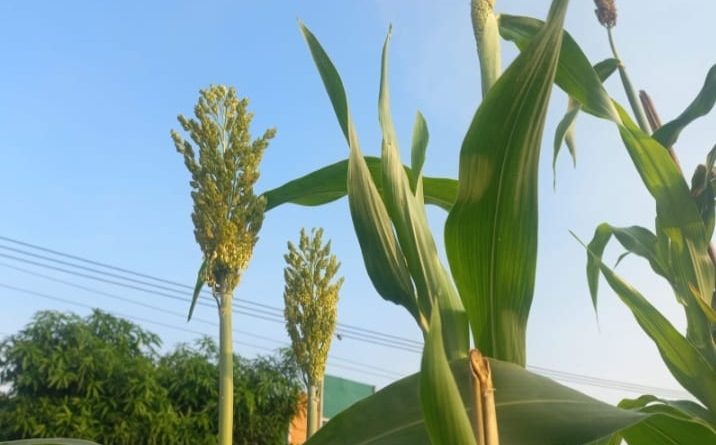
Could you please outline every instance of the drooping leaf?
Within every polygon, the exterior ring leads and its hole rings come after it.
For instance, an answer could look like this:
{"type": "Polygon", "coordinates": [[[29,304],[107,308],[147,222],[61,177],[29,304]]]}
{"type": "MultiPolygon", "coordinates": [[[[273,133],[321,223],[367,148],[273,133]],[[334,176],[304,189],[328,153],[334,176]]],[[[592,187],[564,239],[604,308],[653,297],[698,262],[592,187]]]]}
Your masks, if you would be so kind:
{"type": "Polygon", "coordinates": [[[387,300],[403,306],[411,313],[421,327],[423,327],[405,257],[394,235],[389,216],[360,149],[356,133],[349,113],[346,95],[337,71],[318,41],[308,29],[301,24],[301,29],[311,52],[333,106],[340,125],[344,132],[350,149],[346,186],[353,223],[363,256],[367,272],[374,286],[380,295],[387,300]]]}
{"type": "MultiPolygon", "coordinates": [[[[620,409],[599,401],[510,363],[490,359],[495,392],[500,445],[574,445],[587,443],[621,430],[648,417],[647,414],[620,409]]],[[[370,397],[360,401],[333,418],[308,441],[307,445],[341,444],[346,445],[368,444],[375,445],[426,445],[430,443],[420,407],[420,374],[414,374],[389,385],[370,397]]],[[[465,412],[471,417],[472,377],[468,358],[451,361],[451,369],[465,407],[465,412]]]]}
{"type": "MultiPolygon", "coordinates": [[[[348,165],[348,159],[327,166],[268,191],[263,194],[267,200],[266,211],[270,210],[284,204],[289,203],[307,206],[317,206],[332,202],[347,195],[346,184],[348,165]]],[[[426,204],[436,205],[448,212],[454,203],[457,192],[457,180],[445,178],[422,177],[423,193],[426,204]]],[[[365,160],[374,183],[380,192],[382,192],[382,168],[380,158],[365,155],[365,160]]],[[[412,182],[413,175],[411,170],[406,167],[406,171],[412,182]]]]}
{"type": "Polygon", "coordinates": [[[191,303],[188,315],[187,321],[190,321],[201,291],[205,283],[204,279],[204,275],[206,267],[206,261],[203,261],[198,272],[197,277],[196,283],[194,289],[191,303]]]}
{"type": "Polygon", "coordinates": [[[390,30],[382,51],[379,103],[379,118],[382,134],[383,201],[393,224],[401,247],[405,254],[409,270],[417,292],[418,304],[422,317],[430,320],[433,308],[440,307],[446,308],[443,318],[446,328],[443,336],[448,360],[467,355],[469,347],[469,334],[467,322],[461,302],[452,283],[441,278],[447,274],[438,255],[436,246],[429,227],[423,202],[417,198],[411,189],[400,158],[398,140],[392,121],[388,77],[388,51],[390,36],[390,30]]]}
{"type": "Polygon", "coordinates": [[[345,138],[349,145],[351,144],[350,137],[350,125],[351,121],[346,94],[342,81],[336,68],[319,42],[312,32],[301,22],[299,22],[299,27],[311,53],[312,57],[322,79],[325,89],[328,94],[336,116],[345,138]]]}
{"type": "Polygon", "coordinates": [[[669,400],[660,398],[653,395],[646,394],[634,399],[623,399],[617,406],[625,409],[642,409],[652,405],[666,405],[678,411],[675,415],[691,418],[708,423],[712,425],[716,425],[716,414],[709,411],[701,405],[690,400],[669,400]]]}
{"type": "Polygon", "coordinates": [[[422,177],[422,170],[425,160],[425,155],[429,138],[429,134],[426,121],[423,115],[418,111],[416,114],[416,119],[413,127],[411,157],[411,169],[413,174],[409,175],[412,192],[415,194],[420,180],[422,177]]]}
{"type": "Polygon", "coordinates": [[[632,312],[637,322],[655,343],[666,365],[680,384],[695,396],[711,410],[716,409],[716,368],[702,355],[700,351],[677,331],[670,322],[637,291],[623,280],[601,261],[589,250],[588,255],[593,256],[601,272],[613,290],[632,312]]]}
{"type": "Polygon", "coordinates": [[[716,65],[713,65],[707,74],[703,87],[695,98],[689,105],[678,117],[664,125],[654,132],[653,137],[665,147],[670,147],[674,145],[683,129],[696,119],[709,113],[716,103],[716,65]]]}
{"type": "MultiPolygon", "coordinates": [[[[475,435],[462,398],[448,361],[442,336],[443,329],[439,310],[433,310],[431,315],[430,330],[426,337],[421,366],[419,389],[420,399],[427,432],[432,444],[476,445],[475,435]]],[[[468,398],[467,404],[471,403],[468,398]]]]}
{"type": "Polygon", "coordinates": [[[610,438],[600,441],[597,445],[618,445],[624,438],[629,445],[671,445],[675,444],[706,445],[716,443],[716,432],[712,424],[707,419],[712,415],[701,406],[691,401],[670,401],[662,400],[650,395],[646,395],[635,399],[626,399],[619,403],[619,407],[626,409],[634,410],[650,415],[650,417],[629,427],[610,438]]]}
{"type": "Polygon", "coordinates": [[[452,273],[467,312],[477,349],[487,356],[525,365],[525,329],[533,295],[537,250],[537,193],[539,153],[545,117],[561,44],[562,27],[567,1],[558,0],[553,3],[547,24],[493,86],[476,112],[463,143],[460,155],[458,197],[447,219],[445,233],[446,246],[452,273]]]}
{"type": "MultiPolygon", "coordinates": [[[[566,93],[580,104],[584,111],[600,117],[619,121],[619,118],[610,98],[604,90],[599,76],[578,45],[566,30],[563,34],[561,48],[559,54],[559,63],[555,77],[555,83],[566,93]]],[[[514,42],[520,50],[524,51],[544,25],[543,21],[532,18],[501,14],[499,18],[500,32],[503,38],[514,42]]]]}
{"type": "MultiPolygon", "coordinates": [[[[576,149],[574,131],[574,123],[581,108],[580,103],[569,97],[567,112],[558,125],[555,132],[553,161],[552,163],[554,179],[556,182],[556,162],[563,143],[567,146],[575,166],[576,164],[576,149]]],[[[594,69],[597,73],[602,83],[617,69],[619,61],[613,58],[608,58],[594,65],[594,69]]]]}
{"type": "Polygon", "coordinates": [[[580,107],[578,103],[570,99],[569,98],[567,111],[562,119],[558,124],[555,132],[555,136],[553,146],[553,158],[552,165],[554,180],[556,182],[556,162],[563,143],[567,145],[569,151],[574,165],[576,166],[576,148],[574,138],[574,123],[580,111],[580,107]]]}
{"type": "Polygon", "coordinates": [[[668,279],[666,272],[666,266],[659,257],[657,250],[657,241],[656,236],[646,228],[635,226],[622,228],[603,223],[598,226],[592,240],[588,246],[589,252],[587,260],[587,274],[590,293],[595,311],[597,307],[598,285],[600,270],[600,264],[604,250],[611,237],[615,236],[628,253],[632,253],[646,259],[656,273],[668,279]]]}
{"type": "MultiPolygon", "coordinates": [[[[710,302],[714,283],[714,268],[707,254],[708,240],[706,236],[706,228],[683,177],[664,146],[641,130],[621,107],[610,99],[589,61],[576,43],[565,35],[555,82],[568,94],[580,103],[584,110],[601,118],[611,120],[616,124],[623,142],[639,175],[656,202],[656,230],[659,254],[670,267],[669,280],[675,288],[679,298],[683,300],[689,320],[688,340],[716,363],[716,354],[711,337],[711,329],[704,317],[711,316],[710,302]]],[[[537,21],[521,18],[517,19],[506,17],[505,24],[519,30],[517,39],[529,40],[543,26],[537,21]],[[508,24],[516,21],[523,23],[531,22],[532,26],[513,26],[508,24]]]]}

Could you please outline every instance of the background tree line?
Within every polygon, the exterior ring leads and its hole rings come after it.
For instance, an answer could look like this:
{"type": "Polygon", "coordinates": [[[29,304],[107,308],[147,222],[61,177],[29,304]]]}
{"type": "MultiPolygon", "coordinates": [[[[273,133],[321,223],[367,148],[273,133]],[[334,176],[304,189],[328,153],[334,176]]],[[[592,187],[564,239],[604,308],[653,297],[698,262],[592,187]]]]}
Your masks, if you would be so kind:
{"type": "MultiPolygon", "coordinates": [[[[217,444],[218,395],[218,347],[211,338],[203,338],[192,345],[182,344],[166,354],[160,354],[161,341],[158,336],[126,320],[96,310],[86,317],[52,311],[38,312],[26,328],[0,342],[0,441],[33,437],[75,437],[107,444],[217,444]]],[[[234,377],[234,444],[285,444],[289,423],[296,410],[301,386],[295,361],[290,353],[282,350],[278,355],[260,357],[250,360],[235,356],[234,377]]]]}

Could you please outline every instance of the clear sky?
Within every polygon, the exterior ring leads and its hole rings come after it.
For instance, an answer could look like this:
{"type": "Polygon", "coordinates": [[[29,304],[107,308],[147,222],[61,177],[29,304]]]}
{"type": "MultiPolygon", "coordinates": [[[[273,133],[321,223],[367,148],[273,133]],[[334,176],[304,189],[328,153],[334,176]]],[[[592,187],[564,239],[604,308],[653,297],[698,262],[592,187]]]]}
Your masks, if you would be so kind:
{"type": "MultiPolygon", "coordinates": [[[[347,150],[318,75],[297,28],[298,17],[321,39],[342,75],[365,153],[379,153],[377,106],[380,48],[389,24],[393,24],[391,79],[394,120],[405,147],[417,108],[426,116],[431,136],[425,171],[427,175],[456,177],[459,146],[479,100],[480,81],[466,0],[437,2],[425,0],[359,1],[181,1],[65,2],[25,0],[0,2],[0,177],[1,235],[185,283],[192,284],[201,258],[192,234],[188,176],[169,136],[179,113],[190,114],[200,89],[216,82],[232,85],[251,100],[255,136],[272,126],[279,131],[266,153],[258,190],[263,191],[347,156],[347,150]]],[[[540,235],[537,285],[528,334],[529,365],[665,388],[677,388],[652,344],[623,305],[602,283],[598,326],[588,295],[584,272],[585,252],[568,233],[569,229],[588,240],[598,223],[653,226],[654,205],[640,182],[612,125],[581,115],[577,125],[578,158],[576,170],[566,155],[559,159],[556,191],[552,189],[551,140],[566,103],[564,93],[555,89],[546,126],[540,185],[540,235]]],[[[635,84],[651,94],[664,121],[677,115],[697,92],[714,57],[716,2],[691,0],[678,2],[659,0],[648,2],[620,1],[616,39],[635,84]]],[[[365,274],[345,199],[321,208],[283,207],[269,212],[252,262],[236,297],[282,307],[282,269],[286,240],[297,238],[300,227],[324,226],[346,277],[339,308],[339,322],[416,340],[421,336],[406,312],[378,298],[365,274]]],[[[175,328],[216,334],[216,328],[196,320],[188,324],[170,312],[185,314],[190,300],[179,301],[68,275],[0,256],[0,283],[35,291],[172,326],[140,323],[162,336],[167,347],[198,335],[175,328]],[[37,273],[164,308],[157,311],[41,278],[37,273]],[[6,265],[35,271],[33,276],[6,265]]],[[[419,354],[359,342],[346,337],[334,343],[328,372],[382,386],[391,380],[369,372],[403,376],[418,370],[419,354]]],[[[37,310],[52,308],[87,313],[88,309],[0,287],[0,331],[5,334],[19,330],[37,310]]],[[[582,0],[571,3],[566,26],[594,62],[609,56],[605,32],[595,21],[592,1],[582,0]]],[[[667,285],[636,258],[627,258],[618,268],[681,328],[684,319],[667,285]]],[[[686,172],[692,172],[716,140],[716,118],[712,115],[688,127],[676,148],[686,172]]],[[[282,324],[240,314],[235,319],[235,328],[282,342],[288,341],[282,324]]],[[[497,0],[498,11],[544,18],[548,1],[497,0]]],[[[611,402],[636,394],[587,386],[575,387],[611,402]]],[[[431,209],[429,215],[440,247],[445,213],[431,209]]],[[[272,349],[277,343],[237,333],[237,340],[272,349]]],[[[606,84],[617,100],[626,103],[616,76],[606,84]]],[[[215,321],[215,310],[199,306],[196,317],[215,321]]],[[[239,343],[238,352],[248,356],[266,351],[239,343]]],[[[503,43],[506,62],[516,55],[511,43],[503,43]]],[[[29,258],[2,248],[0,254],[29,258]]],[[[621,252],[615,247],[608,252],[614,259],[621,252]]]]}

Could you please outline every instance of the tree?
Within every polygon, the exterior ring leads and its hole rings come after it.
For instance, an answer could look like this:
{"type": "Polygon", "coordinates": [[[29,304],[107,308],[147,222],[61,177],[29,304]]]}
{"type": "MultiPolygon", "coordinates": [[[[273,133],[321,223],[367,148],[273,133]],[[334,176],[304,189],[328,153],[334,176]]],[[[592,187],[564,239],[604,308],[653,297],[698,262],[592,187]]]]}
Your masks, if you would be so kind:
{"type": "Polygon", "coordinates": [[[84,319],[76,315],[45,311],[37,313],[30,324],[23,330],[0,343],[0,383],[9,389],[0,401],[0,441],[28,437],[74,437],[97,441],[105,444],[170,443],[177,419],[166,391],[156,379],[153,361],[160,341],[157,336],[129,322],[97,310],[84,319]]]}
{"type": "MultiPolygon", "coordinates": [[[[296,412],[301,387],[296,364],[292,356],[283,351],[275,356],[262,356],[249,360],[234,356],[234,395],[235,399],[233,445],[280,445],[285,443],[288,426],[296,412]]],[[[217,426],[218,392],[215,382],[215,376],[218,369],[218,348],[211,339],[204,338],[192,346],[180,345],[171,353],[161,358],[158,367],[158,379],[167,390],[179,417],[177,436],[188,439],[180,443],[216,444],[217,440],[215,433],[217,426]]]]}
{"type": "MultiPolygon", "coordinates": [[[[162,357],[156,353],[161,341],[158,337],[130,322],[100,311],[83,318],[70,314],[46,311],[38,313],[25,329],[0,343],[0,383],[7,391],[0,391],[0,441],[33,437],[42,438],[63,436],[91,440],[104,444],[217,444],[219,393],[215,377],[218,370],[219,351],[215,342],[209,338],[200,339],[193,345],[182,344],[162,357]]],[[[296,412],[301,385],[297,367],[292,355],[283,352],[274,356],[264,356],[249,360],[235,356],[234,378],[236,398],[234,440],[235,445],[279,445],[284,444],[289,423],[296,412]]]]}
{"type": "Polygon", "coordinates": [[[237,99],[235,89],[222,86],[211,86],[201,92],[195,111],[196,119],[188,119],[181,115],[177,118],[198,149],[198,158],[192,143],[184,139],[175,131],[170,132],[177,151],[183,155],[185,164],[191,175],[194,233],[204,258],[198,274],[196,286],[189,312],[190,319],[203,284],[209,285],[218,306],[220,322],[219,367],[220,379],[219,444],[226,445],[232,444],[233,395],[232,296],[251,257],[263,220],[265,199],[254,194],[253,187],[259,176],[259,164],[270,139],[275,135],[275,129],[267,130],[262,137],[252,141],[249,129],[253,115],[247,111],[248,99],[237,99]]]}
{"type": "Polygon", "coordinates": [[[335,256],[331,255],[330,240],[324,246],[322,242],[323,229],[313,229],[310,236],[302,228],[298,247],[288,241],[288,253],[284,256],[287,266],[284,270],[285,286],[284,294],[286,326],[292,341],[293,350],[302,373],[308,396],[307,433],[309,437],[317,430],[320,424],[320,405],[323,378],[325,371],[326,362],[336,324],[338,294],[344,278],[334,279],[340,265],[335,256]]]}

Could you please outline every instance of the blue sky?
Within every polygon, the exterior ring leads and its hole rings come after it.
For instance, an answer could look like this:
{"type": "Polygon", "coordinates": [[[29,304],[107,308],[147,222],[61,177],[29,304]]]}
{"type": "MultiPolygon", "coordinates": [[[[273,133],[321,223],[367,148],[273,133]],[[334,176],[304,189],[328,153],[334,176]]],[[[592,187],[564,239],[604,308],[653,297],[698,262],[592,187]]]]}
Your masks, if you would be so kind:
{"type": "MultiPolygon", "coordinates": [[[[389,24],[393,24],[391,79],[394,119],[405,146],[417,108],[427,117],[431,137],[425,170],[428,175],[456,177],[459,145],[480,98],[480,83],[466,0],[443,2],[397,0],[340,2],[317,1],[93,2],[0,2],[0,99],[2,235],[189,284],[193,282],[201,256],[192,236],[188,175],[168,135],[179,113],[190,114],[199,89],[216,83],[232,85],[251,100],[255,136],[272,126],[279,131],[264,155],[260,192],[347,156],[346,146],[296,23],[300,17],[321,40],[342,75],[365,153],[378,153],[377,99],[380,49],[389,24]]],[[[580,115],[577,126],[578,160],[575,170],[566,156],[559,159],[556,191],[552,189],[551,145],[554,129],[565,108],[565,94],[555,89],[546,126],[540,185],[540,250],[536,291],[528,336],[529,365],[668,388],[678,388],[659,359],[657,351],[619,300],[602,284],[598,325],[589,299],[584,274],[585,253],[568,233],[569,229],[588,240],[598,223],[653,226],[654,207],[610,124],[580,115]]],[[[616,39],[634,82],[651,94],[664,121],[678,114],[696,94],[713,59],[715,3],[694,0],[678,2],[620,2],[616,39]]],[[[283,255],[287,240],[297,238],[300,227],[324,226],[346,277],[339,308],[339,321],[419,341],[419,332],[405,312],[376,296],[365,273],[344,199],[322,208],[283,207],[268,213],[255,254],[236,297],[281,307],[283,255]]],[[[0,261],[165,308],[164,313],[119,302],[0,265],[0,282],[187,329],[215,334],[215,328],[195,321],[188,324],[167,312],[185,313],[189,302],[170,300],[42,269],[0,257],[0,261]]],[[[329,360],[329,372],[382,386],[389,382],[345,358],[402,375],[416,371],[420,355],[344,339],[334,343],[333,354],[344,360],[329,360]]],[[[0,332],[11,333],[22,327],[37,310],[49,308],[87,313],[87,309],[0,288],[0,332]]],[[[609,56],[605,32],[594,20],[592,1],[572,1],[566,26],[594,62],[609,56]]],[[[681,328],[684,319],[666,284],[637,259],[628,258],[618,268],[681,328]]],[[[676,147],[686,172],[691,172],[716,140],[714,115],[693,123],[676,147]]],[[[234,327],[280,341],[288,340],[281,325],[238,314],[234,327]]],[[[545,17],[548,2],[497,1],[499,12],[545,17]]],[[[167,347],[197,335],[148,323],[144,326],[162,335],[167,347]]],[[[612,402],[636,394],[583,386],[577,388],[612,402]]],[[[429,211],[437,243],[442,244],[443,211],[429,211]]],[[[237,334],[237,339],[271,349],[277,344],[237,334]]],[[[626,103],[616,78],[606,84],[616,99],[626,103]]],[[[196,317],[215,320],[214,310],[200,306],[196,317]]],[[[238,352],[250,356],[262,350],[238,344],[238,352]]],[[[512,45],[503,43],[506,62],[515,56],[512,45]]]]}

